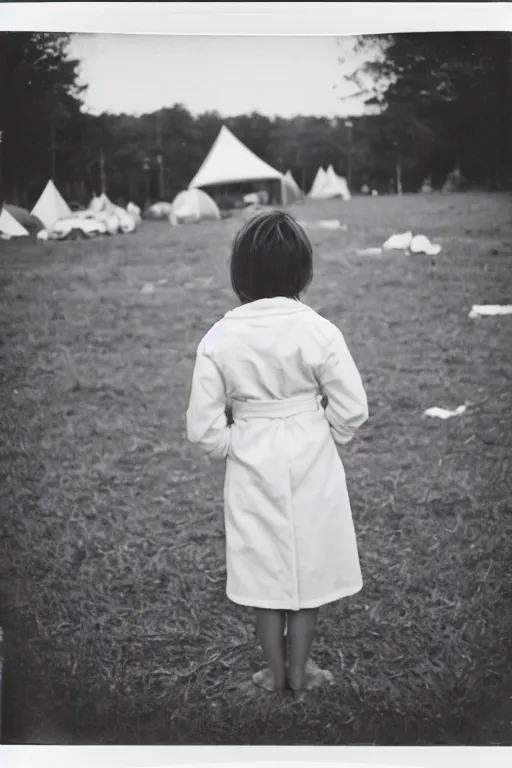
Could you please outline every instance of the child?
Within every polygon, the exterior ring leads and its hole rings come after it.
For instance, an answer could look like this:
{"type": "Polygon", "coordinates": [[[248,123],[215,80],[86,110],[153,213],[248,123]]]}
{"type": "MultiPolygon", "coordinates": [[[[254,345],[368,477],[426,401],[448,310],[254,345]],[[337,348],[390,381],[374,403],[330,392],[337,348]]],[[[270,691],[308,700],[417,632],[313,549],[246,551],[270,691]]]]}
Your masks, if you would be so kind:
{"type": "Polygon", "coordinates": [[[363,585],[344,469],[335,446],[348,443],[368,417],[367,401],[361,378],[340,331],[298,299],[313,279],[312,248],[308,238],[296,221],[282,211],[258,214],[236,235],[231,256],[231,283],[242,305],[224,315],[203,338],[198,347],[187,416],[187,437],[211,457],[226,460],[224,494],[227,570],[227,597],[236,604],[255,608],[257,634],[269,668],[255,674],[252,682],[268,690],[310,689],[332,679],[332,675],[308,662],[320,606],[358,592],[363,585]]]}

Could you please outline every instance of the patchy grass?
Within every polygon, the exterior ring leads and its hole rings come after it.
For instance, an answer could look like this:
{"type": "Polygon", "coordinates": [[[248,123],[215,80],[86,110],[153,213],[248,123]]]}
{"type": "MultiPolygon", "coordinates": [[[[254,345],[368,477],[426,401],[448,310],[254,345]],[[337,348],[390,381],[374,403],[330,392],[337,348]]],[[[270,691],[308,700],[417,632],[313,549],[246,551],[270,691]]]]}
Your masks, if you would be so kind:
{"type": "Polygon", "coordinates": [[[222,480],[220,469],[203,464],[185,440],[184,418],[196,345],[207,328],[234,304],[226,270],[230,241],[241,221],[235,219],[172,230],[165,225],[145,223],[135,235],[73,244],[0,243],[1,455],[0,617],[6,631],[4,738],[12,742],[183,744],[486,744],[512,741],[483,717],[511,687],[501,679],[510,666],[512,551],[510,317],[469,320],[470,304],[512,301],[510,197],[463,195],[366,199],[295,207],[298,219],[343,218],[349,231],[310,230],[316,253],[316,278],[305,300],[343,329],[368,388],[371,419],[344,452],[365,581],[363,593],[323,609],[313,657],[334,672],[338,686],[307,697],[270,696],[251,689],[250,672],[261,664],[250,613],[229,603],[224,595],[222,480]],[[355,257],[355,248],[381,244],[389,234],[411,228],[444,245],[438,258],[415,256],[355,257]],[[465,401],[473,403],[462,417],[446,422],[421,418],[430,405],[454,407],[465,401]],[[168,278],[152,295],[140,295],[142,284],[168,278]]]}

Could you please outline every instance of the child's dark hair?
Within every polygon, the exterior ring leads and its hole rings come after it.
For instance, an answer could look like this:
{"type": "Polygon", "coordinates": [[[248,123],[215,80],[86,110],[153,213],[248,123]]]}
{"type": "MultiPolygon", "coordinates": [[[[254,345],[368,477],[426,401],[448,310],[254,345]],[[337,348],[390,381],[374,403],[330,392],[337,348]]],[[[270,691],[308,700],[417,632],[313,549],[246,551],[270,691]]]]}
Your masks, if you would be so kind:
{"type": "Polygon", "coordinates": [[[273,211],[259,214],[246,223],[236,236],[233,244],[230,269],[232,288],[242,303],[249,303],[260,299],[280,296],[297,299],[309,285],[313,277],[312,246],[305,232],[291,216],[281,211],[273,211]]]}

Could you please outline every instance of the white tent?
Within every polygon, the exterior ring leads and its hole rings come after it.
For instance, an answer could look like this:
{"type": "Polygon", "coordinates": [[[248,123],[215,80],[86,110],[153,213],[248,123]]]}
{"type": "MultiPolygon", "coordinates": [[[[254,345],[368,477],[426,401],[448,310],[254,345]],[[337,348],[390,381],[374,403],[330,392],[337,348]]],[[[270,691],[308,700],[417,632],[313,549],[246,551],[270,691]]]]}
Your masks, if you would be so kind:
{"type": "Polygon", "coordinates": [[[320,191],[324,188],[327,179],[327,175],[323,167],[320,167],[317,172],[311,189],[309,195],[313,199],[321,197],[320,191]]]}
{"type": "Polygon", "coordinates": [[[330,188],[334,194],[331,196],[336,197],[341,197],[344,201],[348,201],[352,198],[345,178],[341,177],[336,174],[332,165],[330,165],[327,171],[327,178],[330,184],[330,188]]]}
{"type": "Polygon", "coordinates": [[[218,136],[198,171],[190,183],[188,188],[200,188],[208,186],[247,182],[254,181],[279,180],[283,178],[283,174],[273,168],[262,160],[233,135],[227,127],[223,125],[218,136]]]}
{"type": "Polygon", "coordinates": [[[190,223],[195,223],[204,220],[220,220],[221,216],[218,206],[214,201],[207,193],[200,189],[189,189],[181,192],[177,195],[172,204],[172,208],[169,217],[169,221],[173,226],[190,223]]]}
{"type": "Polygon", "coordinates": [[[7,239],[13,237],[28,236],[29,232],[19,223],[5,207],[3,207],[0,216],[0,235],[7,239]]]}
{"type": "Polygon", "coordinates": [[[302,200],[303,195],[292,174],[289,169],[282,179],[282,202],[285,204],[290,204],[302,200]]]}
{"type": "Polygon", "coordinates": [[[57,189],[52,180],[49,180],[42,194],[30,214],[39,219],[46,229],[50,228],[57,220],[71,216],[71,210],[57,189]]]}
{"type": "Polygon", "coordinates": [[[316,176],[310,193],[310,197],[316,199],[326,199],[341,198],[346,201],[350,200],[351,196],[345,179],[337,175],[334,170],[331,164],[325,173],[321,167],[316,176]]]}

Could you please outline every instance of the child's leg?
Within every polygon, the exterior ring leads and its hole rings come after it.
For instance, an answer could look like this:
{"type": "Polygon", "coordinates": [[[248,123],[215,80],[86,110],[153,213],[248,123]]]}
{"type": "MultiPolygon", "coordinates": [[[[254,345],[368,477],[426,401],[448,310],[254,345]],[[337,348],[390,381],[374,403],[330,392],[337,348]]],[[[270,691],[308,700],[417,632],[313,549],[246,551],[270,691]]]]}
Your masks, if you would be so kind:
{"type": "Polygon", "coordinates": [[[325,670],[320,669],[308,661],[314,637],[319,609],[303,609],[298,611],[288,612],[287,616],[288,626],[288,684],[293,690],[310,689],[318,686],[325,682],[332,682],[332,675],[325,670]]]}
{"type": "Polygon", "coordinates": [[[285,637],[286,615],[284,611],[264,609],[256,609],[256,631],[269,669],[258,672],[252,677],[254,683],[269,690],[283,690],[286,685],[286,648],[285,637]]]}

